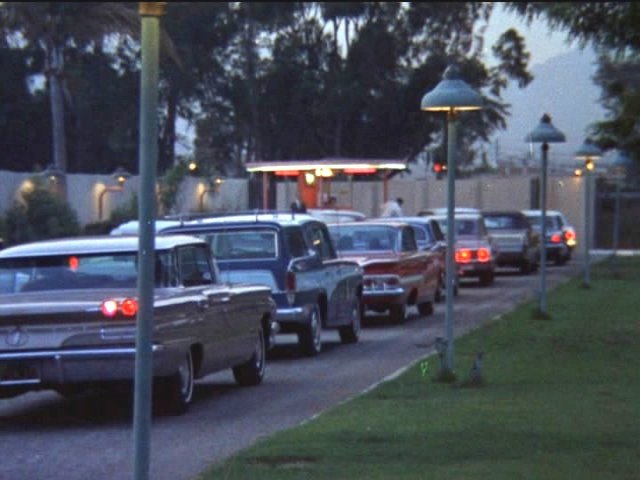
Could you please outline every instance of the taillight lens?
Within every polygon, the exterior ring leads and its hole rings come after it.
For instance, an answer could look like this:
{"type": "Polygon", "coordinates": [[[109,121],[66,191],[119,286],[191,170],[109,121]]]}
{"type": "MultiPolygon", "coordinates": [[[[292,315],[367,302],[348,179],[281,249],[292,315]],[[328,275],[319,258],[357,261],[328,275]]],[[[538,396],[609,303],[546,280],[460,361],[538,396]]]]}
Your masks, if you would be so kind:
{"type": "Polygon", "coordinates": [[[567,230],[565,231],[564,232],[564,239],[565,243],[569,246],[575,246],[577,242],[576,241],[576,236],[575,231],[571,230],[567,230]]]}
{"type": "Polygon", "coordinates": [[[285,286],[287,301],[291,304],[293,304],[295,300],[296,281],[296,277],[295,273],[291,271],[287,271],[285,275],[285,286]]]}
{"type": "Polygon", "coordinates": [[[489,249],[485,248],[479,248],[477,251],[477,257],[478,261],[485,263],[490,261],[491,254],[490,253],[489,249]]]}
{"type": "Polygon", "coordinates": [[[123,315],[128,317],[132,317],[136,315],[138,311],[138,303],[136,299],[130,298],[126,298],[128,299],[123,300],[120,306],[121,311],[123,315]]]}
{"type": "Polygon", "coordinates": [[[472,258],[472,254],[471,250],[467,249],[458,249],[455,254],[455,258],[456,262],[461,263],[466,263],[470,262],[472,258]]]}
{"type": "Polygon", "coordinates": [[[119,312],[126,317],[134,317],[138,311],[138,303],[136,299],[132,298],[127,298],[119,302],[117,300],[111,299],[103,301],[100,307],[102,313],[105,317],[112,318],[116,316],[119,312]]]}
{"type": "Polygon", "coordinates": [[[118,302],[114,300],[105,300],[107,301],[103,301],[100,308],[103,315],[107,317],[113,317],[117,314],[118,310],[118,302]]]}
{"type": "Polygon", "coordinates": [[[552,234],[550,239],[551,241],[551,243],[561,243],[562,241],[562,235],[555,233],[556,234],[552,234]]]}

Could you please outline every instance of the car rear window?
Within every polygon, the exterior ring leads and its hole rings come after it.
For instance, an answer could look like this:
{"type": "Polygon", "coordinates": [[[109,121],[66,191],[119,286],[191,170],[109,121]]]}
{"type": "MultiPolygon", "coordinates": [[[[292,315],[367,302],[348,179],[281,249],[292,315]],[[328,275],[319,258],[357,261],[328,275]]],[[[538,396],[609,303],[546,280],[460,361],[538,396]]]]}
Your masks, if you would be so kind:
{"type": "Polygon", "coordinates": [[[491,230],[522,230],[527,228],[528,226],[527,222],[525,218],[517,215],[485,215],[484,218],[486,227],[491,230]]]}
{"type": "Polygon", "coordinates": [[[354,225],[346,226],[331,226],[329,227],[332,240],[338,251],[346,251],[355,250],[359,251],[372,250],[396,250],[396,245],[397,231],[394,227],[376,226],[360,226],[354,225]]]}
{"type": "Polygon", "coordinates": [[[216,259],[221,260],[235,260],[268,259],[277,258],[278,254],[276,230],[263,229],[235,229],[216,232],[210,232],[198,235],[206,240],[210,245],[216,259]]]}
{"type": "MultiPolygon", "coordinates": [[[[49,256],[20,258],[9,258],[0,260],[0,294],[35,291],[67,290],[110,288],[136,288],[138,273],[137,264],[137,252],[130,253],[49,256]]],[[[167,253],[158,253],[156,259],[156,286],[166,286],[170,283],[176,283],[176,276],[171,255],[167,253]]]]}

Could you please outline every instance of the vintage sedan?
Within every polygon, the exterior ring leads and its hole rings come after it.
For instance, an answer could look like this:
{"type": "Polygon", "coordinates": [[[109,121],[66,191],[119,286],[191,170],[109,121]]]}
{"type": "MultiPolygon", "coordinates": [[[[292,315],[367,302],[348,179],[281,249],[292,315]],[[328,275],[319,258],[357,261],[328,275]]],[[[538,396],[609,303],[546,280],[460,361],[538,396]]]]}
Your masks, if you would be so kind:
{"type": "MultiPolygon", "coordinates": [[[[572,253],[577,243],[575,230],[568,222],[562,212],[555,210],[546,210],[546,232],[545,247],[547,260],[552,261],[557,265],[564,265],[571,259],[572,253]]],[[[541,232],[541,218],[542,214],[541,210],[524,210],[522,211],[538,234],[541,232]]]]}
{"type": "Polygon", "coordinates": [[[483,211],[485,225],[498,251],[496,255],[496,267],[514,267],[519,269],[521,273],[528,274],[538,269],[539,263],[539,237],[526,217],[522,212],[514,210],[503,210],[499,211],[483,211]]]}
{"type": "MultiPolygon", "coordinates": [[[[494,282],[495,275],[495,257],[498,252],[496,247],[492,243],[491,238],[487,230],[481,213],[455,213],[455,260],[459,280],[470,278],[477,278],[481,286],[487,286],[494,282]]],[[[448,231],[447,224],[447,216],[435,216],[446,236],[448,231]]]]}
{"type": "MultiPolygon", "coordinates": [[[[53,389],[65,396],[95,385],[105,386],[127,384],[134,376],[136,328],[137,314],[138,236],[101,236],[43,241],[11,247],[0,252],[0,397],[13,396],[30,390],[53,389]]],[[[155,250],[152,348],[154,387],[158,399],[172,413],[183,413],[192,401],[195,379],[230,367],[239,385],[256,385],[262,381],[265,371],[265,339],[275,312],[270,289],[261,285],[219,283],[216,266],[207,243],[190,235],[156,237],[155,250]]]]}
{"type": "Polygon", "coordinates": [[[435,301],[441,276],[441,265],[438,254],[434,251],[425,251],[418,248],[413,229],[407,223],[386,221],[366,220],[352,223],[328,225],[332,238],[340,257],[358,262],[364,271],[363,303],[366,309],[378,312],[388,311],[393,322],[400,323],[405,320],[408,306],[415,305],[421,315],[430,315],[433,311],[433,302],[435,301]]]}

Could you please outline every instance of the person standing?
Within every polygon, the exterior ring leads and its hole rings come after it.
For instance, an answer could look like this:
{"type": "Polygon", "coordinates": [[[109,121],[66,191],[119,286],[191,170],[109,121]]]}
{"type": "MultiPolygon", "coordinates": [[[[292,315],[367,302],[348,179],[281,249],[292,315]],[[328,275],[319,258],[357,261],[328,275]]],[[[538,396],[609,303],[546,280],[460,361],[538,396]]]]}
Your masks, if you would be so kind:
{"type": "Polygon", "coordinates": [[[306,213],[307,209],[306,210],[306,206],[297,196],[296,198],[291,204],[291,209],[293,212],[300,213],[306,213]]]}
{"type": "Polygon", "coordinates": [[[403,203],[403,198],[399,197],[394,200],[390,200],[384,204],[382,214],[381,212],[381,217],[399,217],[403,215],[402,207],[403,203]]]}

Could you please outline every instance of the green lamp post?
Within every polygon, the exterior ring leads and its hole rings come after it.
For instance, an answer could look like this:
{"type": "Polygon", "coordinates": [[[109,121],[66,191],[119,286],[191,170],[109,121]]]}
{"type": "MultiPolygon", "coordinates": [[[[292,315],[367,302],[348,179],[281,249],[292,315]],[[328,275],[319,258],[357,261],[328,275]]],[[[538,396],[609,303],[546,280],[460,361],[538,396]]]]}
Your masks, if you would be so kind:
{"type": "Polygon", "coordinates": [[[589,289],[591,285],[590,270],[590,255],[592,235],[592,207],[591,203],[592,201],[593,177],[592,173],[595,167],[595,161],[601,158],[602,152],[590,139],[586,139],[585,141],[575,153],[575,158],[584,162],[585,195],[584,218],[584,252],[583,265],[584,277],[582,286],[589,289]]]}
{"type": "Polygon", "coordinates": [[[541,143],[541,157],[540,200],[541,213],[540,268],[539,314],[547,317],[546,290],[546,199],[547,171],[549,143],[560,143],[566,141],[565,135],[552,125],[550,116],[544,113],[540,122],[533,131],[528,134],[524,141],[531,143],[541,143]]]}
{"type": "Polygon", "coordinates": [[[454,66],[449,66],[445,71],[442,80],[430,91],[423,96],[421,103],[421,110],[431,112],[445,112],[447,116],[447,131],[448,135],[447,144],[447,227],[446,276],[446,307],[445,316],[446,338],[446,350],[442,367],[444,376],[454,378],[454,366],[453,362],[454,350],[454,335],[453,331],[454,315],[454,285],[456,280],[455,257],[455,185],[457,126],[459,112],[480,110],[484,104],[484,98],[461,79],[458,69],[454,66]]]}

